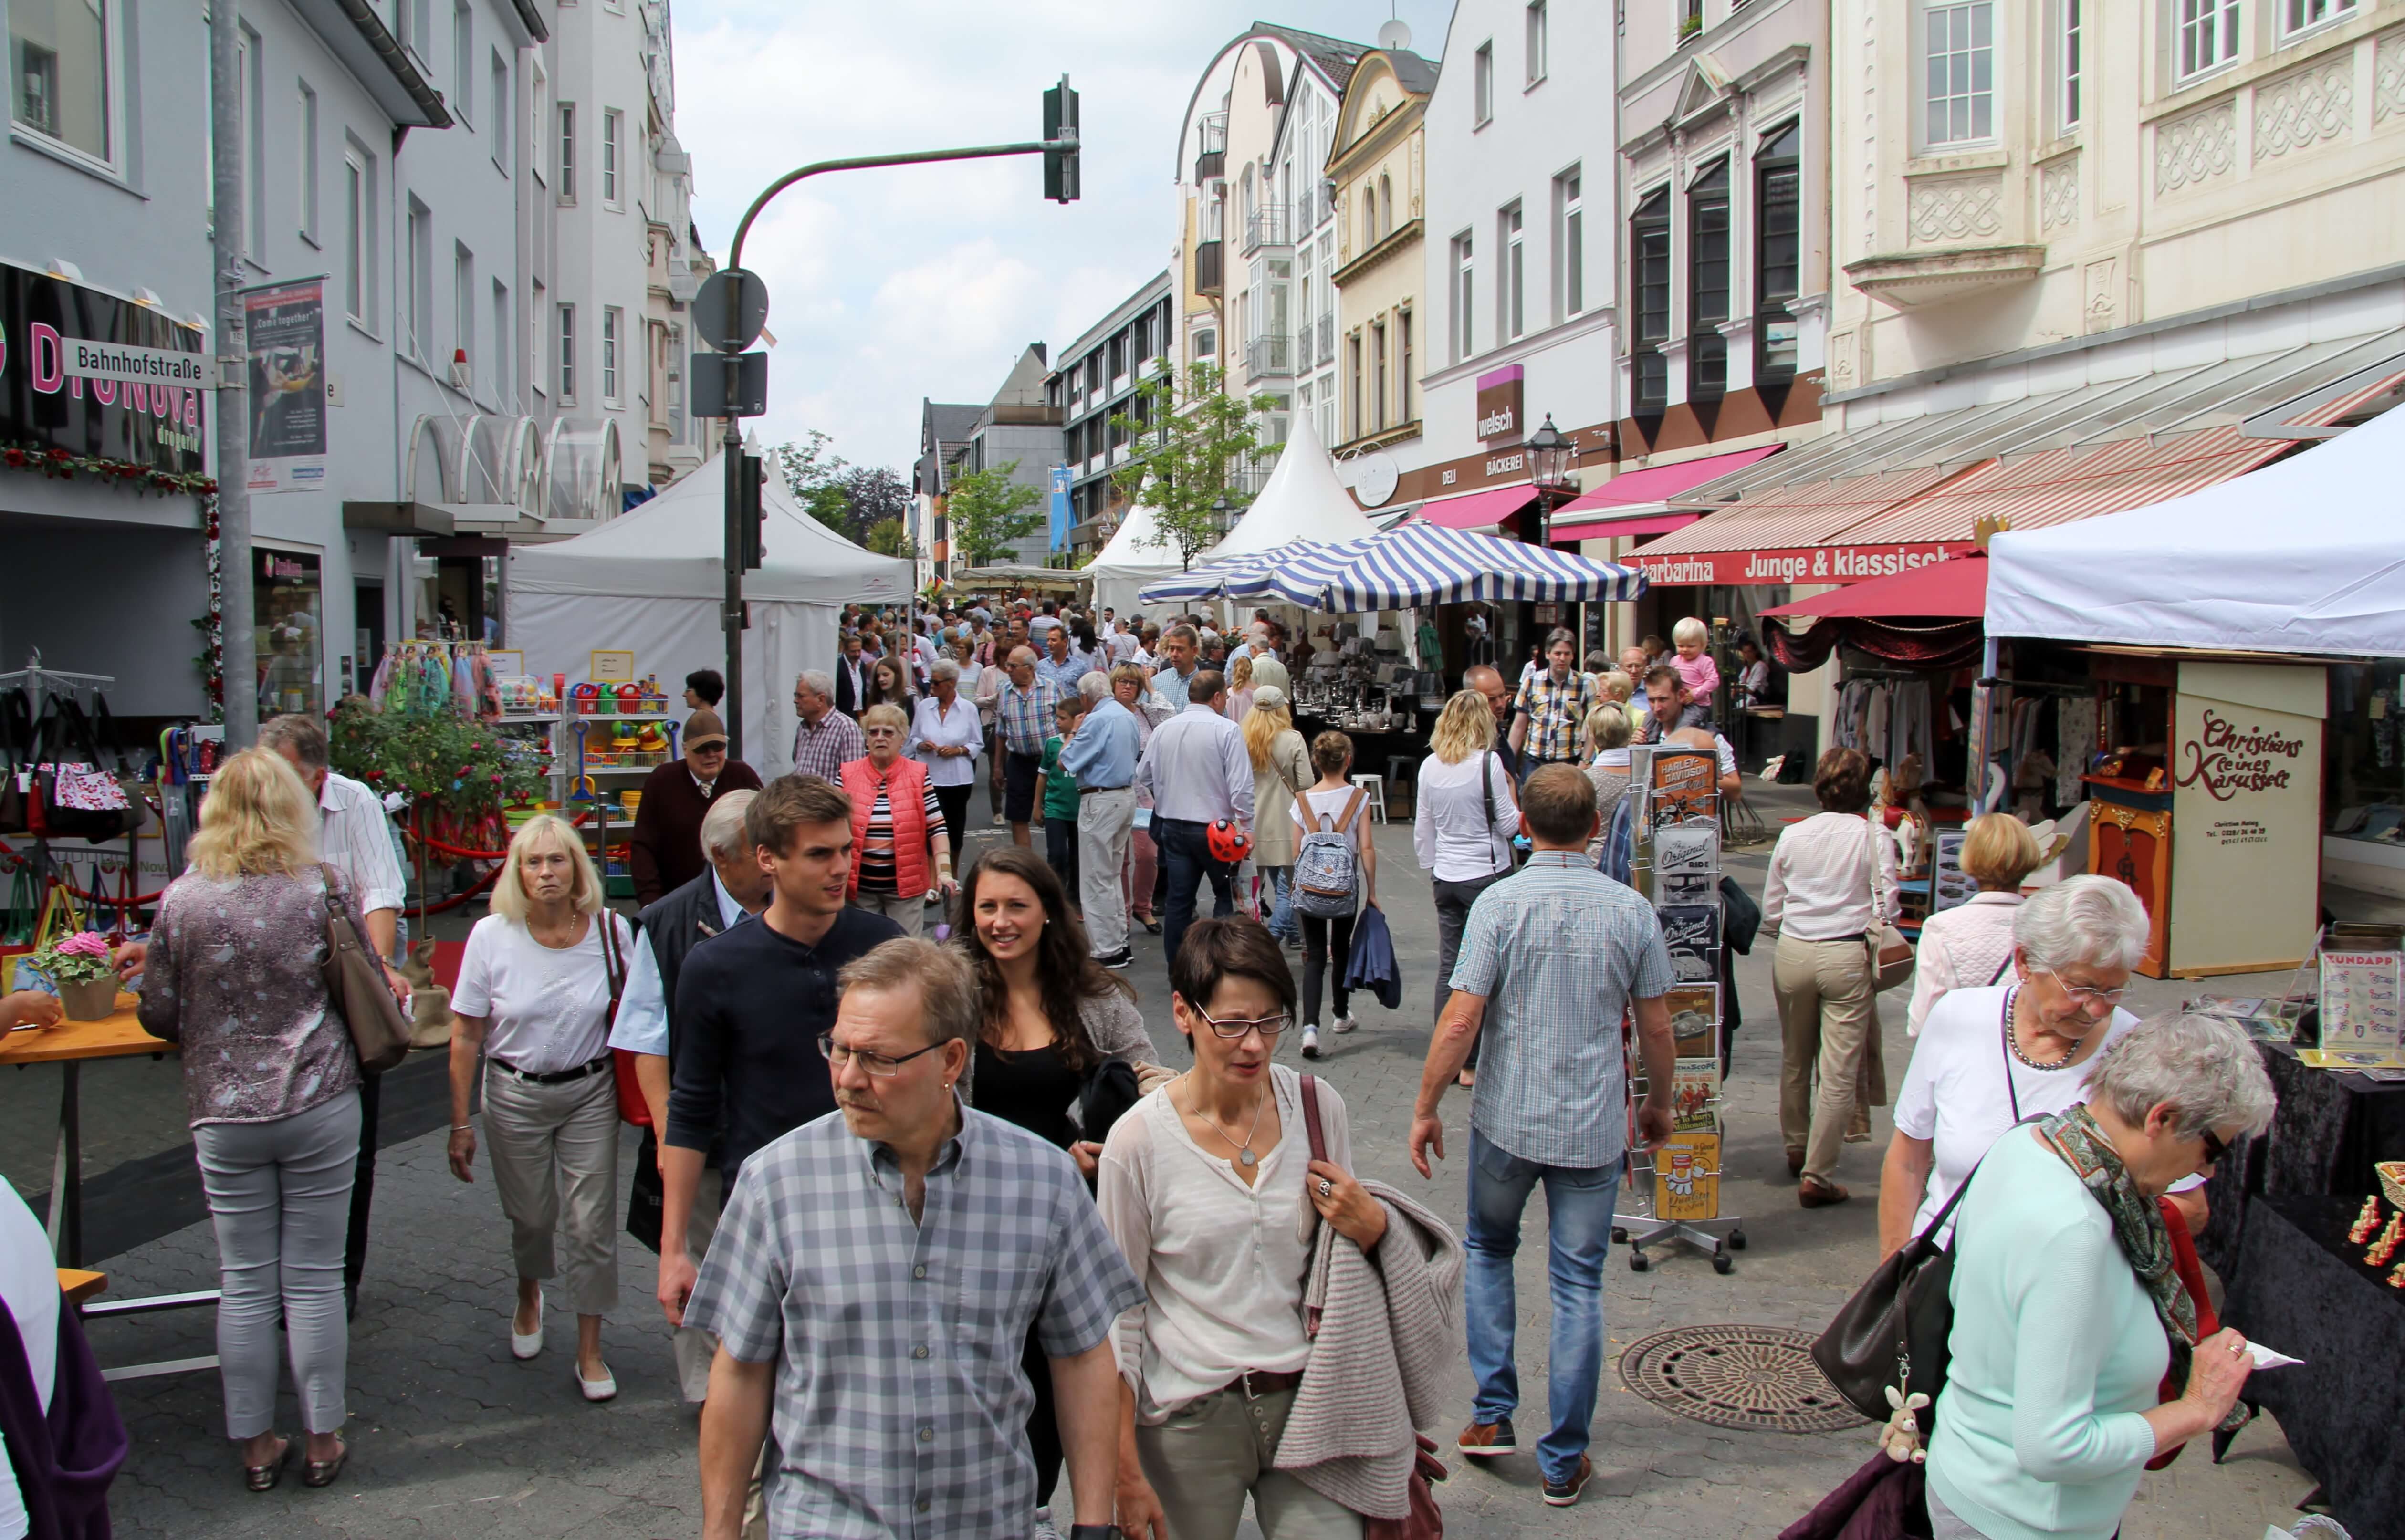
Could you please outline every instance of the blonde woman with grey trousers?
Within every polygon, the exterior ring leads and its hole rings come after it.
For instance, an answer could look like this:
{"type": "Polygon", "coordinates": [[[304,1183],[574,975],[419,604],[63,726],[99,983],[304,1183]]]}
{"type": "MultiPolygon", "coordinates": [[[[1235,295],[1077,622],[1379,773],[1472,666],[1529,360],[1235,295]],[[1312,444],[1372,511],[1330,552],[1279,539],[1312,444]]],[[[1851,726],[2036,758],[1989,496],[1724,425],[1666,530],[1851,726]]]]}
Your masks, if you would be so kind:
{"type": "Polygon", "coordinates": [[[484,1113],[497,1193],[511,1227],[518,1293],[511,1332],[513,1357],[531,1360],[543,1348],[543,1281],[564,1274],[568,1301],[578,1319],[577,1384],[586,1401],[609,1401],[617,1388],[600,1352],[600,1323],[617,1300],[616,1227],[618,1113],[607,1029],[610,1005],[635,944],[631,927],[605,907],[600,880],[572,825],[547,813],[532,819],[513,838],[488,916],[472,930],[451,1001],[458,1021],[451,1047],[452,1125],[448,1163],[460,1182],[472,1182],[477,1138],[469,1109],[483,1057],[484,1113]]]}

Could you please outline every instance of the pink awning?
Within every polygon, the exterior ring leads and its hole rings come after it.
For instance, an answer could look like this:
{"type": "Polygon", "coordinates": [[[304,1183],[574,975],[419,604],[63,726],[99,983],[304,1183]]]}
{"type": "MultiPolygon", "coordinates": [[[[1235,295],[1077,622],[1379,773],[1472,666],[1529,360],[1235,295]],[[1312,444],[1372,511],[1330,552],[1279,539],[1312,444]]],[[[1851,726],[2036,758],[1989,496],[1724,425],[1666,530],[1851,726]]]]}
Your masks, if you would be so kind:
{"type": "Polygon", "coordinates": [[[1615,511],[1663,502],[1710,481],[1753,464],[1783,449],[1783,443],[1765,446],[1624,472],[1554,511],[1554,523],[1576,522],[1580,514],[1591,519],[1608,516],[1615,511]]]}
{"type": "Polygon", "coordinates": [[[1535,499],[1537,493],[1533,485],[1526,483],[1424,502],[1412,517],[1453,529],[1472,530],[1494,526],[1535,499]]]}

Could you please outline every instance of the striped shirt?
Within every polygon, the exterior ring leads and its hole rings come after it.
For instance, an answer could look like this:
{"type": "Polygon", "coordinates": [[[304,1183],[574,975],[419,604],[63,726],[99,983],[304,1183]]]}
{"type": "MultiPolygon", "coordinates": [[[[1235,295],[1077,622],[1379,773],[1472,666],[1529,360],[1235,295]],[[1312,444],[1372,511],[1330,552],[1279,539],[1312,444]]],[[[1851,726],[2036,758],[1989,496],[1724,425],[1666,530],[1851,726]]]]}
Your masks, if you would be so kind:
{"type": "Polygon", "coordinates": [[[380,796],[359,781],[328,771],[319,795],[321,813],[319,856],[345,878],[363,914],[404,907],[404,881],[392,831],[380,796]]]}
{"type": "Polygon", "coordinates": [[[1532,1163],[1593,1169],[1618,1162],[1626,1148],[1625,1069],[1622,1045],[1622,1017],[1629,1000],[1660,998],[1672,985],[1671,965],[1656,912],[1640,895],[1597,871],[1582,854],[1541,849],[1519,872],[1482,892],[1468,917],[1451,987],[1487,1000],[1470,1122],[1497,1146],[1532,1163]]]}
{"type": "Polygon", "coordinates": [[[821,1117],[766,1145],[743,1164],[692,1295],[685,1323],[712,1334],[734,1359],[776,1365],[771,1414],[776,1471],[767,1487],[769,1533],[840,1540],[1025,1534],[1036,1502],[1035,1473],[1024,1429],[1034,1400],[1020,1363],[1032,1328],[1048,1357],[1071,1358],[1105,1341],[1118,1315],[1146,1300],[1068,1155],[1035,1135],[963,1106],[958,1134],[943,1145],[925,1178],[921,1218],[914,1222],[904,1199],[905,1180],[888,1146],[854,1138],[839,1113],[821,1117]]]}
{"type": "MultiPolygon", "coordinates": [[[[893,894],[897,890],[894,820],[890,800],[890,780],[880,780],[871,807],[860,858],[859,889],[864,893],[893,894]]],[[[923,805],[927,837],[932,841],[945,832],[944,817],[932,782],[922,780],[923,805]]]]}
{"type": "Polygon", "coordinates": [[[1056,707],[1062,694],[1051,681],[1039,674],[1031,689],[1023,691],[1014,682],[1005,682],[997,698],[997,721],[1005,747],[1011,752],[1040,757],[1046,738],[1056,730],[1056,707]]]}

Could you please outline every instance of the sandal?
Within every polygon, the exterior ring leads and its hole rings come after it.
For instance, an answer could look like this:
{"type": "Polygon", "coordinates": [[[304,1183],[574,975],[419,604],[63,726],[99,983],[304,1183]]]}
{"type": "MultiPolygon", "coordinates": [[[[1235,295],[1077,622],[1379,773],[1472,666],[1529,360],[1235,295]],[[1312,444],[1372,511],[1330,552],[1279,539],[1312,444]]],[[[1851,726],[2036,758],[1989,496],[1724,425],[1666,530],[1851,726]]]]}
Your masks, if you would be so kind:
{"type": "Polygon", "coordinates": [[[290,1463],[298,1447],[296,1440],[286,1439],[274,1459],[263,1464],[244,1466],[245,1488],[253,1492],[267,1492],[276,1487],[286,1467],[290,1463]]]}
{"type": "Polygon", "coordinates": [[[338,1452],[332,1460],[324,1462],[305,1461],[302,1480],[303,1485],[310,1488],[323,1488],[331,1485],[337,1479],[347,1459],[347,1445],[338,1441],[338,1452]]]}

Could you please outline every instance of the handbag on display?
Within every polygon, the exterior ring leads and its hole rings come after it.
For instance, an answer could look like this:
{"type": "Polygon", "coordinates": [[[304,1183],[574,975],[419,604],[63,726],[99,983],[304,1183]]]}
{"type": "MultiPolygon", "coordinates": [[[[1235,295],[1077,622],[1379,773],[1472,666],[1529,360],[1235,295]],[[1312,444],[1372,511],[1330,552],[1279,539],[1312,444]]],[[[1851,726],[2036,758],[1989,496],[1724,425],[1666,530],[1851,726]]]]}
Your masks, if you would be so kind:
{"type": "Polygon", "coordinates": [[[405,1058],[410,1047],[410,1019],[387,977],[382,960],[376,957],[342,903],[337,874],[330,865],[319,864],[325,882],[327,957],[321,968],[331,1004],[346,1023],[363,1071],[376,1074],[397,1068],[405,1058]]]}
{"type": "Polygon", "coordinates": [[[1915,963],[1914,945],[1893,923],[1887,921],[1880,873],[1879,846],[1881,842],[1876,819],[1866,815],[1866,831],[1871,841],[1870,863],[1871,923],[1868,927],[1871,970],[1876,992],[1883,992],[1897,987],[1911,976],[1915,963]]]}
{"type": "Polygon", "coordinates": [[[49,838],[80,837],[95,845],[138,830],[141,819],[119,780],[100,767],[100,757],[89,720],[72,698],[52,695],[41,726],[53,731],[36,733],[54,757],[79,750],[87,757],[80,762],[56,757],[45,761],[35,752],[35,805],[27,811],[33,833],[49,838]]]}

